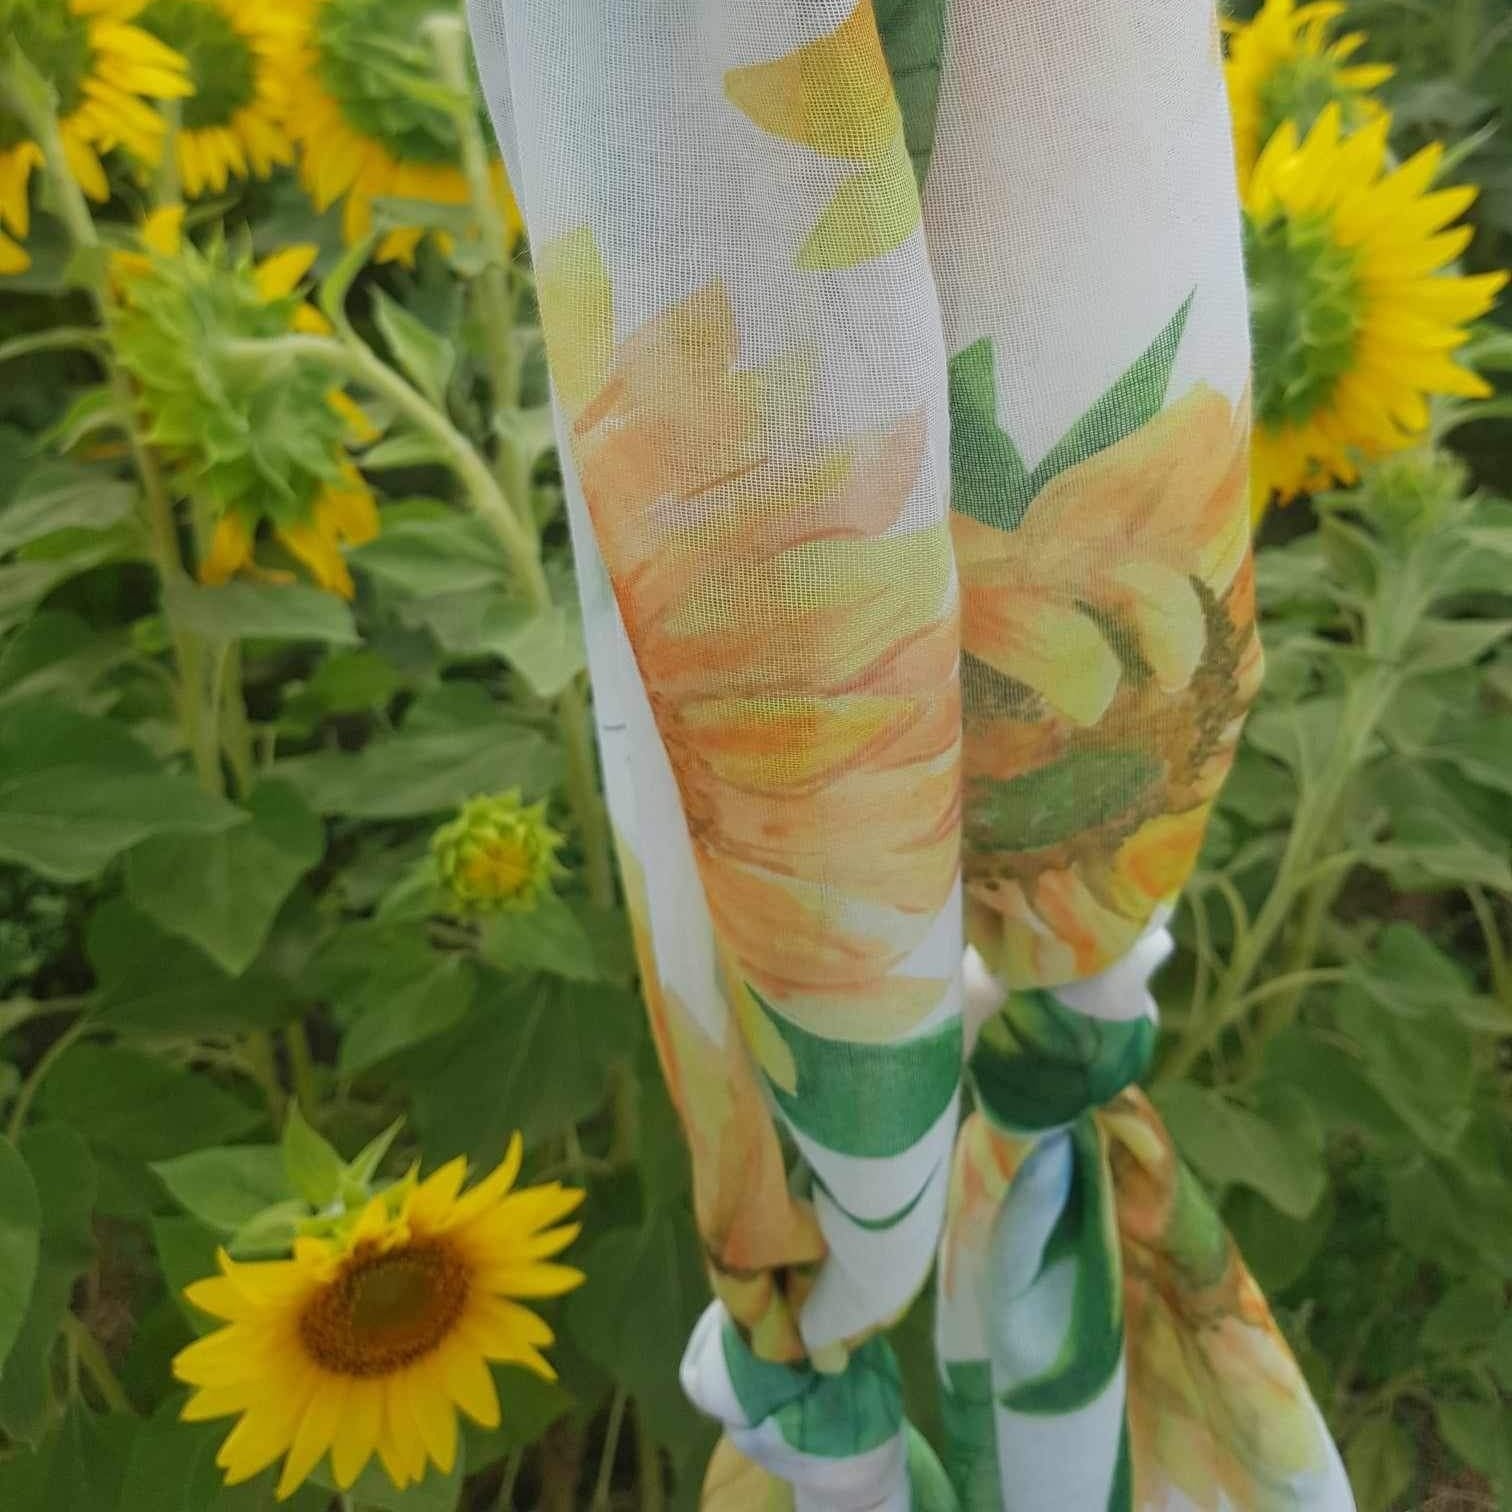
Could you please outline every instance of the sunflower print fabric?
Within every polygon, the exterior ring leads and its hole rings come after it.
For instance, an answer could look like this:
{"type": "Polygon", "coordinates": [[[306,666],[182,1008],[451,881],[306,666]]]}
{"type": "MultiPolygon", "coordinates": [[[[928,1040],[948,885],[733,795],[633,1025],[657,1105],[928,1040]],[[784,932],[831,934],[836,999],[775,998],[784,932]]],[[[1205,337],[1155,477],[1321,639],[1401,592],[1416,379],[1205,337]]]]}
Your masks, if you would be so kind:
{"type": "Polygon", "coordinates": [[[693,1161],[693,1199],[713,1297],[683,1357],[684,1390],[725,1428],[702,1493],[713,1511],[992,1512],[1351,1508],[1345,1476],[1300,1374],[1240,1258],[1138,1086],[1158,1037],[1148,980],[1170,947],[1163,925],[1192,866],[1261,674],[1249,540],[1250,389],[1240,226],[1216,15],[1203,0],[624,0],[472,0],[471,19],[492,115],[524,216],[543,319],[606,783],[653,1038],[693,1161]],[[909,1425],[886,1333],[935,1272],[942,1453],[909,1425]]]}

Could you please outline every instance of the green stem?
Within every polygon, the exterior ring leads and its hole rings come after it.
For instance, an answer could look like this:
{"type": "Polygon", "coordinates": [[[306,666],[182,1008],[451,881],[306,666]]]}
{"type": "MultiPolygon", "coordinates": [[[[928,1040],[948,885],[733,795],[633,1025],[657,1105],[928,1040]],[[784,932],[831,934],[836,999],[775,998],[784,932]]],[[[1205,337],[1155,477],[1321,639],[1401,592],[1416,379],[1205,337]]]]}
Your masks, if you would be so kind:
{"type": "Polygon", "coordinates": [[[239,796],[245,798],[255,784],[256,772],[251,729],[247,718],[242,673],[242,655],[240,642],[230,641],[223,648],[221,666],[221,687],[213,706],[219,731],[219,744],[231,767],[239,796]]]}
{"type": "Polygon", "coordinates": [[[644,1413],[638,1406],[633,1415],[636,1437],[640,1512],[664,1512],[666,1501],[661,1459],[658,1447],[648,1428],[644,1413]]]}
{"type": "Polygon", "coordinates": [[[284,1028],[284,1042],[288,1057],[295,1098],[307,1119],[314,1120],[318,1103],[314,1062],[304,1022],[296,1018],[284,1028]]]}
{"type": "MultiPolygon", "coordinates": [[[[221,787],[218,761],[206,742],[202,713],[203,663],[198,640],[174,622],[169,588],[184,577],[171,502],[155,458],[142,435],[136,417],[135,399],[125,376],[110,356],[104,358],[109,382],[147,502],[154,558],[165,592],[165,609],[170,627],[178,673],[180,718],[185,742],[203,787],[217,794],[221,787]]],[[[109,331],[110,311],[104,281],[104,251],[85,196],[70,170],[57,113],[55,90],[14,47],[0,73],[0,97],[9,100],[36,140],[64,224],[75,249],[96,260],[89,279],[90,295],[100,322],[109,331]]]]}
{"type": "Polygon", "coordinates": [[[181,102],[177,100],[168,100],[160,103],[158,107],[166,122],[161,159],[156,177],[154,199],[159,207],[176,206],[182,202],[182,191],[178,173],[177,145],[182,122],[181,102]]]}
{"type": "Polygon", "coordinates": [[[607,1512],[610,1507],[611,1482],[628,1396],[624,1388],[617,1388],[611,1403],[591,1506],[591,1512],[607,1512]]]}
{"type": "Polygon", "coordinates": [[[524,1449],[516,1448],[509,1453],[505,1463],[497,1496],[494,1505],[494,1512],[513,1512],[515,1488],[524,1459],[524,1449]]]}
{"type": "Polygon", "coordinates": [[[108,1410],[114,1413],[135,1415],[135,1410],[125,1390],[99,1342],[80,1318],[70,1311],[65,1313],[62,1322],[63,1330],[71,1352],[94,1383],[108,1410]]]}
{"type": "Polygon", "coordinates": [[[275,1052],[271,1036],[267,1031],[258,1030],[247,1033],[242,1044],[249,1073],[262,1089],[271,1125],[275,1133],[282,1130],[285,1118],[287,1100],[278,1076],[275,1052]]]}
{"type": "Polygon", "coordinates": [[[87,1016],[82,1016],[58,1036],[37,1061],[18,1091],[7,1126],[7,1136],[12,1145],[17,1142],[24,1127],[32,1103],[44,1080],[70,1047],[94,1028],[94,1021],[87,1016]]]}
{"type": "Polygon", "coordinates": [[[611,908],[616,901],[607,820],[597,780],[590,720],[580,681],[575,679],[559,696],[557,711],[565,758],[567,791],[584,855],[584,871],[590,899],[598,908],[611,908]]]}

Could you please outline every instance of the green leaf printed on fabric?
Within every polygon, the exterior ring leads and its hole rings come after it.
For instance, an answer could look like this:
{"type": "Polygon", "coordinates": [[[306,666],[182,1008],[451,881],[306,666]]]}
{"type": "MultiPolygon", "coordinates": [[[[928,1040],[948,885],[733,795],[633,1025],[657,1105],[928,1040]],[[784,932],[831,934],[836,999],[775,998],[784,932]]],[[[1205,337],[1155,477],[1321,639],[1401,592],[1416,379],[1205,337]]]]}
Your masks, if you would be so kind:
{"type": "Polygon", "coordinates": [[[1072,1122],[1081,1114],[1102,1105],[1139,1078],[1150,1062],[1157,1028],[1151,1019],[1110,1020],[1093,1018],[1062,1005],[1046,990],[1012,993],[993,1018],[984,1026],[972,1057],[970,1074],[982,1108],[998,1124],[1016,1130],[1043,1130],[1072,1122]]]}
{"type": "Polygon", "coordinates": [[[966,797],[966,833],[977,851],[1030,851],[1055,845],[1128,815],[1130,830],[1143,815],[1139,810],[1145,794],[1163,780],[1162,764],[1153,752],[1138,749],[1087,749],[1071,752],[1052,764],[1007,780],[980,779],[970,784],[966,797]]]}
{"type": "Polygon", "coordinates": [[[808,1454],[839,1459],[867,1452],[890,1439],[902,1424],[902,1392],[900,1371],[890,1346],[878,1336],[852,1352],[844,1372],[830,1376],[805,1365],[791,1366],[765,1361],[755,1355],[731,1323],[726,1322],[722,1336],[723,1352],[730,1380],[743,1411],[750,1422],[773,1421],[789,1445],[808,1454]]]}
{"type": "Polygon", "coordinates": [[[895,1210],[879,1218],[865,1219],[850,1212],[816,1172],[811,1173],[815,1185],[823,1190],[834,1205],[856,1226],[871,1232],[882,1232],[901,1223],[914,1211],[934,1180],[938,1167],[933,1167],[917,1189],[895,1210]]]}
{"type": "Polygon", "coordinates": [[[1107,1504],[1107,1512],[1133,1512],[1134,1502],[1133,1471],[1128,1424],[1126,1415],[1121,1429],[1113,1480],[1107,1504]]]}
{"type": "Polygon", "coordinates": [[[1190,294],[1148,347],[1055,444],[1031,472],[1012,441],[999,427],[992,339],[985,336],[956,354],[950,361],[948,376],[953,507],[983,524],[1008,531],[1017,527],[1032,501],[1054,477],[1131,435],[1160,411],[1193,298],[1190,294]]]}
{"type": "Polygon", "coordinates": [[[1117,1368],[1123,1349],[1123,1314],[1121,1262],[1111,1178],[1100,1128],[1087,1116],[1069,1132],[1073,1162],[1072,1188],[1043,1253],[1040,1276],[1069,1259],[1076,1268],[1069,1323],[1059,1354],[1046,1371],[1000,1393],[1000,1404],[1016,1412],[1062,1415],[1087,1405],[1101,1393],[1117,1368]]]}
{"type": "Polygon", "coordinates": [[[944,1362],[941,1396],[941,1414],[947,1458],[946,1467],[961,1507],[969,1509],[1000,1508],[1004,1504],[998,1465],[991,1368],[987,1361],[944,1362]]]}
{"type": "Polygon", "coordinates": [[[922,192],[934,146],[935,123],[945,42],[945,0],[876,0],[877,25],[903,121],[905,137],[917,184],[922,192]]]}
{"type": "Polygon", "coordinates": [[[899,247],[919,222],[920,204],[904,139],[901,133],[893,138],[882,156],[842,183],[798,251],[796,266],[804,270],[848,268],[899,247]]]}
{"type": "Polygon", "coordinates": [[[916,1144],[945,1111],[958,1084],[963,1044],[960,1018],[915,1038],[888,1044],[869,1044],[821,1038],[786,1020],[752,988],[752,996],[784,1041],[796,1069],[792,1092],[767,1077],[772,1096],[796,1128],[830,1150],[851,1156],[884,1157],[901,1154],[916,1144]]]}

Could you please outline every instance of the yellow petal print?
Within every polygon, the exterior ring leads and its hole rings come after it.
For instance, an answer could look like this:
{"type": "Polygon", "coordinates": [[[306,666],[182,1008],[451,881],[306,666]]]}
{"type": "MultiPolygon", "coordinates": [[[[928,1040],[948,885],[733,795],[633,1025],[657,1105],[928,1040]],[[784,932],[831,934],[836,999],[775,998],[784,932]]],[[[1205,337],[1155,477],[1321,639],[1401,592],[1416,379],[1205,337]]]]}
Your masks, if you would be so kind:
{"type": "Polygon", "coordinates": [[[796,265],[805,270],[850,267],[900,246],[920,222],[921,206],[901,115],[870,0],[860,0],[845,21],[833,31],[773,61],[730,70],[724,78],[726,98],[765,131],[835,160],[859,162],[865,166],[842,182],[797,252],[796,265]]]}
{"type": "Polygon", "coordinates": [[[543,263],[561,274],[545,304],[554,380],[570,415],[570,443],[598,540],[679,787],[710,909],[739,974],[779,1009],[814,998],[863,1006],[926,933],[956,879],[959,732],[953,576],[947,527],[898,528],[924,459],[925,424],[918,414],[836,446],[813,463],[802,365],[782,361],[756,372],[738,369],[738,331],[722,286],[705,285],[611,347],[607,281],[592,241],[578,233],[544,250],[543,263]]]}

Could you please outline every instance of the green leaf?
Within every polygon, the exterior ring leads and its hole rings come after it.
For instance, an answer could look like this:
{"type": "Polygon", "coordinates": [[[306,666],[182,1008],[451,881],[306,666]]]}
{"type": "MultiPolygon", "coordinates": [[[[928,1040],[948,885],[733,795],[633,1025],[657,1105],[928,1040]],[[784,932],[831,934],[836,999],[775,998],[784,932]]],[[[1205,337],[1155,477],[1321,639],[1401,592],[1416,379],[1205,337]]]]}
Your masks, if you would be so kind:
{"type": "Polygon", "coordinates": [[[450,1029],[467,1013],[477,990],[477,977],[469,960],[457,955],[443,956],[427,950],[419,954],[418,968],[396,974],[388,970],[370,975],[355,997],[343,1001],[354,1010],[338,1055],[338,1068],[343,1075],[356,1076],[396,1054],[450,1029]]]}
{"type": "Polygon", "coordinates": [[[1223,1218],[1253,1275],[1267,1295],[1282,1292],[1298,1280],[1327,1241],[1337,1211],[1328,1191],[1304,1219],[1295,1219],[1276,1209],[1251,1187],[1236,1185],[1230,1188],[1223,1202],[1223,1218]]]}
{"type": "Polygon", "coordinates": [[[1512,1476],[1512,1425],[1504,1402],[1438,1398],[1433,1404],[1437,1425],[1445,1442],[1467,1465],[1498,1482],[1512,1476]]]}
{"type": "Polygon", "coordinates": [[[191,1036],[271,1028],[293,1016],[300,1004],[289,988],[260,966],[233,979],[196,947],[163,931],[123,899],[114,898],[96,908],[86,930],[86,951],[98,982],[97,1016],[121,1033],[191,1036]]]}
{"type": "Polygon", "coordinates": [[[48,545],[48,554],[0,567],[0,629],[9,627],[26,618],[53,589],[104,564],[137,556],[140,544],[135,524],[126,524],[100,532],[66,531],[44,542],[34,543],[33,551],[48,545]]]}
{"type": "Polygon", "coordinates": [[[51,1365],[54,1340],[79,1276],[93,1261],[96,1246],[92,1218],[96,1193],[95,1168],[83,1141],[74,1130],[54,1124],[27,1130],[18,1149],[29,1170],[38,1200],[40,1217],[38,1260],[26,1312],[0,1375],[0,1427],[13,1438],[36,1445],[46,1428],[51,1394],[51,1365]]]}
{"type": "Polygon", "coordinates": [[[1206,1181],[1220,1190],[1234,1184],[1251,1187],[1282,1213],[1299,1220],[1312,1212],[1323,1193],[1326,1181],[1317,1126],[1308,1127],[1305,1101],[1274,1092],[1273,1109],[1249,1109],[1230,1100],[1217,1090],[1186,1083],[1177,1083],[1158,1090],[1154,1099],[1182,1154],[1206,1181]]]}
{"type": "Polygon", "coordinates": [[[508,578],[499,542],[478,518],[437,503],[426,507],[386,506],[382,534],[351,553],[352,565],[384,585],[414,598],[507,588],[508,578]]]}
{"type": "Polygon", "coordinates": [[[62,529],[101,531],[129,517],[135,500],[132,488],[105,471],[68,462],[43,462],[27,473],[7,505],[0,512],[0,555],[62,529]]]}
{"type": "Polygon", "coordinates": [[[829,1149],[850,1156],[873,1158],[896,1156],[911,1147],[942,1117],[959,1084],[963,1049],[962,1023],[958,1017],[904,1042],[862,1043],[822,1038],[786,1019],[751,988],[754,999],[792,1057],[792,1085],[779,1084],[768,1071],[767,1084],[775,1101],[797,1128],[829,1149]]]}
{"type": "Polygon", "coordinates": [[[452,343],[434,332],[407,309],[379,289],[374,291],[373,304],[374,318],[395,362],[436,408],[445,411],[447,389],[455,366],[456,354],[452,343]]]}
{"type": "Polygon", "coordinates": [[[134,848],[127,857],[126,892],[132,903],[168,932],[191,940],[227,972],[239,976],[258,955],[284,902],[302,877],[325,853],[325,829],[290,784],[274,780],[262,783],[249,795],[247,822],[214,834],[152,837],[134,848]]]}
{"type": "Polygon", "coordinates": [[[951,423],[951,462],[953,507],[986,525],[1009,531],[1018,525],[1033,500],[1054,477],[1124,439],[1154,418],[1161,409],[1194,295],[1187,298],[1146,349],[1055,444],[1030,473],[1012,441],[999,428],[992,339],[983,338],[950,359],[948,380],[951,423]]]}
{"type": "Polygon", "coordinates": [[[236,1231],[266,1208],[287,1198],[289,1194],[281,1148],[269,1145],[209,1147],[151,1165],[154,1172],[184,1210],[207,1225],[228,1234],[236,1231]]]}
{"type": "Polygon", "coordinates": [[[115,1507],[135,1431],[135,1420],[125,1415],[96,1416],[77,1398],[68,1402],[61,1420],[45,1443],[36,1451],[32,1498],[18,1507],[17,1512],[97,1512],[115,1507]]]}
{"type": "Polygon", "coordinates": [[[309,1124],[296,1101],[290,1100],[281,1146],[284,1172],[289,1186],[315,1208],[323,1208],[338,1194],[346,1165],[337,1150],[309,1124]]]}
{"type": "Polygon", "coordinates": [[[1412,1483],[1416,1459],[1412,1442],[1404,1430],[1386,1414],[1378,1414],[1366,1420],[1350,1438],[1345,1457],[1350,1480],[1361,1512],[1389,1512],[1412,1483]]]}
{"type": "Polygon", "coordinates": [[[111,694],[95,694],[97,683],[133,653],[124,634],[99,633],[77,615],[54,611],[41,611],[28,620],[7,639],[0,653],[0,704],[47,695],[87,712],[101,712],[97,706],[108,702],[111,694]]]}
{"type": "Polygon", "coordinates": [[[165,591],[166,607],[175,620],[200,636],[216,642],[244,639],[291,641],[315,641],[356,646],[360,639],[349,607],[339,596],[306,584],[255,582],[239,580],[211,588],[187,582],[169,584],[165,591]]]}
{"type": "Polygon", "coordinates": [[[1421,676],[1445,672],[1473,664],[1512,634],[1512,620],[1502,621],[1428,619],[1419,627],[1403,653],[1407,676],[1421,676]]]}
{"type": "Polygon", "coordinates": [[[983,850],[1029,851],[1053,845],[1129,813],[1164,775],[1161,762],[1147,751],[1133,750],[1089,750],[1073,752],[1050,765],[1011,779],[978,779],[970,784],[966,797],[966,828],[974,847],[983,850]]]}
{"type": "Polygon", "coordinates": [[[146,1162],[162,1160],[202,1146],[218,1144],[247,1131],[262,1118],[259,1110],[226,1092],[205,1074],[186,1070],[131,1049],[81,1042],[65,1051],[42,1086],[38,1101],[43,1111],[73,1128],[98,1150],[113,1157],[146,1162]]]}
{"type": "Polygon", "coordinates": [[[491,916],[483,923],[480,950],[484,959],[506,972],[544,972],[570,980],[587,981],[602,979],[604,973],[594,948],[577,917],[563,900],[548,893],[528,912],[504,912],[491,916]]]}
{"type": "Polygon", "coordinates": [[[385,707],[407,680],[389,661],[373,650],[363,649],[329,657],[320,664],[306,686],[306,692],[315,699],[326,712],[334,714],[356,714],[385,707]]]}
{"type": "Polygon", "coordinates": [[[151,835],[168,832],[221,830],[237,821],[235,808],[205,794],[189,779],[163,773],[157,758],[116,723],[75,713],[46,698],[16,702],[0,710],[0,855],[60,881],[84,881],[98,874],[113,857],[151,835]]]}
{"type": "Polygon", "coordinates": [[[1441,1354],[1452,1355],[1474,1352],[1486,1345],[1489,1327],[1501,1317],[1506,1307],[1502,1286],[1488,1278],[1476,1278],[1450,1287],[1429,1312],[1420,1335],[1420,1342],[1425,1349],[1441,1354]]]}
{"type": "Polygon", "coordinates": [[[453,1030],[413,1050],[393,1067],[395,1079],[411,1093],[414,1120],[427,1153],[437,1161],[462,1152],[480,1166],[496,1162],[516,1129],[531,1147],[595,1112],[607,1096],[610,1071],[617,1062],[633,1052],[643,1033],[643,1012],[631,993],[604,986],[567,983],[547,977],[524,989],[490,973],[485,976],[473,1009],[453,1030]]]}
{"type": "Polygon", "coordinates": [[[876,21],[903,120],[905,137],[918,187],[922,193],[934,145],[935,121],[945,40],[945,0],[877,0],[876,21]]]}
{"type": "Polygon", "coordinates": [[[483,628],[482,647],[500,655],[518,671],[538,698],[553,699],[586,667],[586,652],[580,615],[577,609],[556,605],[538,613],[514,612],[492,616],[483,628]]]}
{"type": "Polygon", "coordinates": [[[25,1161],[9,1140],[0,1135],[0,1366],[4,1363],[23,1324],[35,1282],[40,1250],[41,1210],[35,1184],[25,1161]]]}
{"type": "Polygon", "coordinates": [[[634,1396],[654,1438],[671,1442],[684,1432],[690,1412],[677,1385],[680,1358],[688,1336],[709,1297],[701,1246],[687,1211],[661,1207],[641,1227],[609,1229],[572,1260],[587,1274],[586,1283],[566,1300],[565,1319],[573,1339],[588,1357],[607,1371],[634,1396]]]}
{"type": "Polygon", "coordinates": [[[376,739],[356,754],[328,751],[279,763],[274,774],[295,783],[316,812],[366,818],[404,818],[428,815],[456,807],[472,796],[518,786],[527,798],[546,792],[559,778],[560,760],[557,748],[541,734],[505,718],[482,690],[469,686],[462,697],[450,700],[434,719],[416,717],[423,705],[417,704],[399,735],[376,739]]]}

